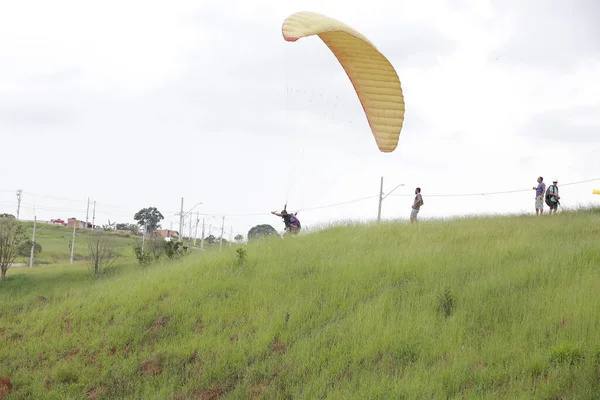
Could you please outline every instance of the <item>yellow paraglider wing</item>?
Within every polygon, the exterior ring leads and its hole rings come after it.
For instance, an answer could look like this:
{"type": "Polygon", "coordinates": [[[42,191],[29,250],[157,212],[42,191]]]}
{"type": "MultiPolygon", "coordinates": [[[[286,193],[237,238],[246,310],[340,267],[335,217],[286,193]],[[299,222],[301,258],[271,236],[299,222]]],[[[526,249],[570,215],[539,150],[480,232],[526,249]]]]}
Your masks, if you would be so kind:
{"type": "Polygon", "coordinates": [[[594,189],[593,192],[593,194],[600,195],[600,189],[594,189]]]}
{"type": "Polygon", "coordinates": [[[400,80],[394,68],[384,55],[364,36],[352,28],[332,18],[312,12],[298,12],[288,17],[283,23],[282,32],[283,36],[286,41],[294,42],[301,38],[316,35],[326,44],[341,64],[351,81],[360,101],[379,149],[383,152],[393,152],[397,146],[404,119],[405,105],[400,80]]]}

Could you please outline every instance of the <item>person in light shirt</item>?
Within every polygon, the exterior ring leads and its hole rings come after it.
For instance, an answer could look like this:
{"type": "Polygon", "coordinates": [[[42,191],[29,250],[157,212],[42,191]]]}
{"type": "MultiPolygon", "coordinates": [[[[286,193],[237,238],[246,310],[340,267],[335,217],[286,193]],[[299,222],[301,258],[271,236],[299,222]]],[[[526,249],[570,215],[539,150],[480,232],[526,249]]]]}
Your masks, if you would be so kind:
{"type": "Polygon", "coordinates": [[[424,204],[421,193],[421,188],[417,187],[415,190],[415,198],[412,207],[410,218],[411,223],[416,223],[417,221],[417,216],[420,210],[420,207],[424,204]]]}
{"type": "Polygon", "coordinates": [[[538,184],[536,187],[533,187],[533,190],[537,190],[536,191],[535,205],[536,215],[543,215],[544,196],[546,188],[546,186],[544,182],[543,181],[543,177],[539,176],[537,180],[538,184]]]}

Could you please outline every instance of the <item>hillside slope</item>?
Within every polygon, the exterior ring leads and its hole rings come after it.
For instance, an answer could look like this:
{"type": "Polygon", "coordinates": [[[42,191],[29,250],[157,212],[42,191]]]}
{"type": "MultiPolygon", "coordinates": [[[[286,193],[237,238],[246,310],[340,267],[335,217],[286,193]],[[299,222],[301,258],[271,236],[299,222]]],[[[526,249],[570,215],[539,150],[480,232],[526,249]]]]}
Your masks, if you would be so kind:
{"type": "MultiPolygon", "coordinates": [[[[36,242],[42,246],[42,253],[36,254],[35,261],[35,265],[44,265],[65,262],[69,262],[73,232],[74,229],[57,225],[41,224],[37,224],[36,235],[36,242]]],[[[133,235],[110,232],[102,232],[110,237],[111,241],[121,254],[122,257],[133,257],[134,255],[132,248],[136,241],[142,239],[133,235]]],[[[74,260],[76,261],[85,259],[89,254],[87,239],[91,234],[98,232],[90,229],[77,229],[75,239],[74,260]]],[[[23,224],[30,239],[33,231],[33,223],[28,222],[23,224]]],[[[17,262],[22,263],[29,263],[29,255],[19,257],[17,262]]]]}
{"type": "Polygon", "coordinates": [[[158,265],[144,270],[131,268],[100,280],[46,284],[32,271],[11,271],[15,277],[0,288],[0,376],[8,376],[14,385],[9,398],[188,399],[312,399],[533,398],[596,399],[600,394],[600,212],[592,210],[555,216],[469,219],[431,223],[336,227],[316,234],[246,246],[247,259],[239,265],[234,247],[217,253],[195,255],[181,263],[158,265]],[[21,280],[37,282],[21,291],[21,280]]]}

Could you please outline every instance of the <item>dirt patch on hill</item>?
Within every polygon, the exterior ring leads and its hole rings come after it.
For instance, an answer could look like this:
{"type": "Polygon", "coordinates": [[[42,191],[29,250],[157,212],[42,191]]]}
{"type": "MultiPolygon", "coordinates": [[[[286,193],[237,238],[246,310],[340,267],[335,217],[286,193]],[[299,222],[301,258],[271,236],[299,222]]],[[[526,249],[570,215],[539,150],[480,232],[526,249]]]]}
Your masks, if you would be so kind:
{"type": "Polygon", "coordinates": [[[6,399],[9,393],[12,389],[12,384],[9,378],[7,377],[0,377],[0,399],[6,399]]]}

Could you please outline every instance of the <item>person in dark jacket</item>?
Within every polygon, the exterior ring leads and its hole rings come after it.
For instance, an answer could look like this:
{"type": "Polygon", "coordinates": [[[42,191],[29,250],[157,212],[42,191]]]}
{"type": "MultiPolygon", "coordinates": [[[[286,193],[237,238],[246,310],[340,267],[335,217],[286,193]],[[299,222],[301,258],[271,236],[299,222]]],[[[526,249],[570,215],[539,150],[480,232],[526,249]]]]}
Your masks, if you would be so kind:
{"type": "Polygon", "coordinates": [[[292,234],[298,234],[301,228],[300,221],[296,218],[297,213],[288,213],[285,208],[279,213],[272,211],[271,213],[282,218],[284,222],[286,231],[292,234]]]}
{"type": "Polygon", "coordinates": [[[550,214],[556,214],[557,209],[560,203],[559,201],[560,199],[558,187],[558,182],[557,180],[553,180],[553,184],[552,185],[548,187],[547,192],[546,192],[549,198],[550,205],[549,206],[550,210],[550,214]]]}

